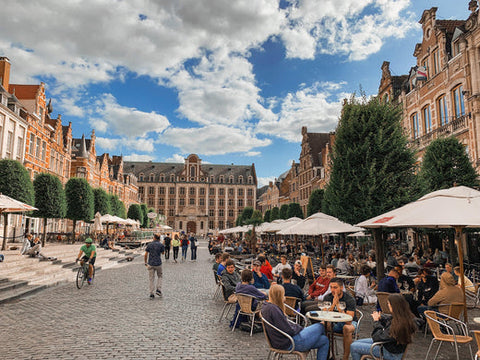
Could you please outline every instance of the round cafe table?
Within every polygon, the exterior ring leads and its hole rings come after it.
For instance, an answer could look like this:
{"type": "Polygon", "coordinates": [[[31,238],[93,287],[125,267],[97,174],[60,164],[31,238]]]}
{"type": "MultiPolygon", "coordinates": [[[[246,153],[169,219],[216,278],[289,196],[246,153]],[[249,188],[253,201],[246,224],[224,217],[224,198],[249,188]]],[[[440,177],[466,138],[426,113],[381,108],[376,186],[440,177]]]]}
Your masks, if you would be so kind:
{"type": "MultiPolygon", "coordinates": [[[[333,311],[311,311],[306,313],[306,317],[316,322],[322,321],[331,323],[342,322],[349,322],[353,320],[353,317],[350,315],[345,313],[341,313],[333,311]]],[[[329,349],[331,354],[331,358],[335,359],[334,340],[333,323],[332,326],[325,326],[325,330],[330,343],[329,349]]]]}
{"type": "Polygon", "coordinates": [[[480,324],[480,317],[477,317],[473,318],[473,321],[478,324],[480,324]]]}

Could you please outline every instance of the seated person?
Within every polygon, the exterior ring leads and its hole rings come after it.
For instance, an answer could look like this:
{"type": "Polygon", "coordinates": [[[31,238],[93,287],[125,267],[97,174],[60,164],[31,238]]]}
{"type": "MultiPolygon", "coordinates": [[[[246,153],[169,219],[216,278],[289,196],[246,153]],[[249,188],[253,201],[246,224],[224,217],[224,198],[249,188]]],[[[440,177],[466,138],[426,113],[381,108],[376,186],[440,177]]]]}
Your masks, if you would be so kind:
{"type": "MultiPolygon", "coordinates": [[[[399,277],[399,274],[397,270],[393,269],[391,269],[386,277],[382,278],[378,283],[377,291],[380,292],[395,293],[399,293],[400,291],[396,282],[399,277]]],[[[377,311],[381,311],[381,308],[379,303],[377,300],[377,311]]]]}
{"type": "Polygon", "coordinates": [[[330,294],[325,295],[323,300],[331,302],[331,306],[328,311],[335,311],[345,313],[352,316],[353,318],[352,322],[338,322],[333,324],[333,332],[343,334],[343,360],[348,360],[350,353],[350,346],[353,340],[353,334],[357,326],[356,311],[356,301],[348,292],[344,291],[344,283],[342,279],[338,278],[333,278],[330,282],[330,294]],[[340,310],[338,304],[343,301],[345,304],[345,310],[340,310]]]}
{"type": "Polygon", "coordinates": [[[225,269],[225,265],[226,263],[230,258],[230,254],[226,253],[222,253],[221,261],[217,269],[217,275],[221,276],[225,269]]]}
{"type": "Polygon", "coordinates": [[[458,283],[458,277],[455,273],[452,265],[453,264],[447,263],[445,265],[445,271],[451,273],[454,278],[455,282],[458,283]]]}
{"type": "Polygon", "coordinates": [[[287,262],[287,258],[285,255],[281,255],[280,260],[282,261],[276,265],[272,270],[272,274],[278,283],[281,277],[282,270],[286,268],[291,269],[290,263],[289,265],[287,262]]]}
{"type": "Polygon", "coordinates": [[[225,265],[225,270],[222,275],[222,282],[225,288],[225,296],[226,300],[231,301],[236,301],[235,291],[237,285],[241,280],[239,274],[235,270],[235,265],[233,260],[228,259],[225,265]]]}
{"type": "Polygon", "coordinates": [[[461,289],[456,286],[453,276],[449,272],[445,272],[441,275],[440,284],[440,288],[435,294],[428,302],[428,306],[422,305],[418,307],[419,314],[423,316],[425,310],[439,310],[441,313],[447,309],[438,308],[438,305],[443,304],[459,303],[463,303],[463,293],[461,289]]]}
{"type": "MultiPolygon", "coordinates": [[[[309,286],[307,300],[313,300],[318,298],[318,296],[322,295],[328,291],[329,287],[329,283],[331,278],[327,275],[327,267],[322,264],[319,269],[319,275],[313,284],[309,286]]],[[[334,266],[330,265],[330,269],[334,270],[334,266]]]]}
{"type": "Polygon", "coordinates": [[[273,281],[272,267],[270,263],[268,261],[265,256],[261,255],[257,257],[259,258],[258,259],[261,263],[261,272],[266,275],[269,281],[273,281]]]}
{"type": "Polygon", "coordinates": [[[361,271],[361,276],[355,281],[355,285],[354,289],[356,297],[357,305],[363,305],[364,302],[369,303],[376,303],[377,299],[374,288],[376,285],[374,281],[370,281],[371,277],[371,270],[368,265],[364,265],[363,269],[361,271]]]}
{"type": "MultiPolygon", "coordinates": [[[[381,314],[377,312],[372,313],[372,317],[374,321],[373,326],[372,338],[361,339],[356,341],[352,344],[350,349],[353,360],[360,360],[362,356],[370,354],[370,347],[375,342],[384,342],[382,350],[383,359],[388,360],[401,360],[408,344],[412,343],[416,327],[414,320],[414,315],[409,311],[408,304],[400,294],[391,294],[388,298],[388,307],[393,315],[381,314]]],[[[373,349],[373,353],[377,358],[381,356],[379,347],[378,346],[373,349]]]]}
{"type": "Polygon", "coordinates": [[[429,269],[422,269],[418,271],[418,276],[415,280],[417,283],[417,297],[418,305],[427,306],[428,302],[434,295],[438,291],[439,287],[438,281],[436,277],[431,275],[429,269]]]}
{"type": "MultiPolygon", "coordinates": [[[[331,281],[336,275],[335,268],[333,265],[327,265],[325,272],[325,277],[328,281],[327,285],[323,289],[318,296],[314,297],[317,293],[312,293],[312,299],[308,301],[308,295],[306,301],[302,302],[302,313],[304,314],[309,311],[318,310],[318,301],[324,300],[325,296],[331,293],[331,290],[329,285],[331,281]]],[[[320,271],[320,276],[322,276],[324,270],[321,266],[320,271]]],[[[345,290],[345,288],[342,289],[345,290]]],[[[310,291],[309,294],[310,296],[310,291]]]]}
{"type": "Polygon", "coordinates": [[[296,260],[294,266],[292,276],[292,280],[295,280],[297,285],[303,290],[305,286],[306,280],[305,276],[303,275],[304,271],[300,260],[296,260]]]}
{"type": "Polygon", "coordinates": [[[219,265],[222,260],[222,255],[221,253],[217,253],[216,255],[215,253],[215,261],[212,267],[213,271],[216,273],[217,273],[219,265]]]}
{"type": "Polygon", "coordinates": [[[415,284],[413,280],[410,276],[403,274],[403,268],[400,264],[394,268],[400,275],[397,281],[397,285],[400,291],[408,303],[413,314],[417,317],[419,316],[417,309],[417,303],[414,298],[414,294],[416,290],[415,284]]]}
{"type": "Polygon", "coordinates": [[[41,251],[42,247],[41,245],[41,241],[39,237],[33,238],[32,234],[28,234],[25,240],[24,239],[24,243],[21,254],[23,255],[27,255],[31,257],[37,257],[41,259],[42,260],[48,259],[48,257],[44,255],[41,251]]]}
{"type": "MultiPolygon", "coordinates": [[[[289,322],[285,314],[284,298],[285,296],[284,289],[281,285],[272,284],[269,294],[269,300],[262,307],[261,312],[261,316],[271,324],[291,336],[295,343],[295,351],[307,351],[313,349],[317,349],[316,360],[326,360],[328,356],[329,342],[325,332],[324,326],[320,323],[316,323],[304,328],[297,324],[289,322]]],[[[285,337],[269,326],[265,325],[266,332],[271,344],[275,349],[288,350],[291,345],[290,341],[285,337]]]]}
{"type": "Polygon", "coordinates": [[[282,271],[282,286],[284,287],[285,291],[285,296],[292,297],[294,297],[298,299],[295,304],[295,309],[298,309],[299,302],[305,300],[305,297],[303,292],[299,286],[291,283],[292,277],[292,270],[285,267],[282,271]]]}
{"type": "MultiPolygon", "coordinates": [[[[463,277],[465,285],[465,290],[471,292],[469,293],[475,294],[475,287],[471,280],[466,276],[464,275],[463,277]]],[[[462,277],[461,279],[460,272],[460,268],[461,267],[457,266],[454,268],[454,272],[458,279],[458,286],[461,287],[462,277]]]]}
{"type": "Polygon", "coordinates": [[[258,260],[254,260],[252,264],[253,277],[254,281],[253,286],[257,288],[258,289],[269,289],[270,287],[270,283],[266,275],[261,272],[261,262],[258,260]]]}

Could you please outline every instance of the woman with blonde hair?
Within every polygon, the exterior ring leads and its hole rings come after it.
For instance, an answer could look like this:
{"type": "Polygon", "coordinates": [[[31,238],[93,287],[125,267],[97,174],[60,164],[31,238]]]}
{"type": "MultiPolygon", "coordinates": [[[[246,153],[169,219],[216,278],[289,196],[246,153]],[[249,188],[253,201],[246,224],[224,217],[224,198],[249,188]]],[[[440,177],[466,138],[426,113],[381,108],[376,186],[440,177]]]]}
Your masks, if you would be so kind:
{"type": "MultiPolygon", "coordinates": [[[[317,360],[326,360],[328,356],[329,344],[324,327],[321,323],[316,323],[310,326],[304,328],[296,323],[290,322],[285,314],[285,294],[283,286],[275,284],[270,287],[269,294],[269,301],[262,306],[261,314],[264,319],[277,328],[288,334],[294,339],[296,351],[307,351],[311,349],[317,349],[317,360]]],[[[290,342],[287,338],[277,331],[270,327],[266,326],[266,331],[272,345],[275,349],[289,350],[291,346],[290,342]]]]}

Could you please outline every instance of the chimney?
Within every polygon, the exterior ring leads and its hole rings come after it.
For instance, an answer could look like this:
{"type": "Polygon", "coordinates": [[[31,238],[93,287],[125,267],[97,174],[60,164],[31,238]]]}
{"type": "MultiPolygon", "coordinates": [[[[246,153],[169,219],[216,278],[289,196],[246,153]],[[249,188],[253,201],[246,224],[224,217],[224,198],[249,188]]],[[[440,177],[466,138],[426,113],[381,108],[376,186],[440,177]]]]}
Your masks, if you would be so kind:
{"type": "Polygon", "coordinates": [[[10,74],[10,67],[11,65],[9,59],[6,57],[0,57],[0,85],[2,85],[4,89],[8,91],[9,82],[10,74]]]}

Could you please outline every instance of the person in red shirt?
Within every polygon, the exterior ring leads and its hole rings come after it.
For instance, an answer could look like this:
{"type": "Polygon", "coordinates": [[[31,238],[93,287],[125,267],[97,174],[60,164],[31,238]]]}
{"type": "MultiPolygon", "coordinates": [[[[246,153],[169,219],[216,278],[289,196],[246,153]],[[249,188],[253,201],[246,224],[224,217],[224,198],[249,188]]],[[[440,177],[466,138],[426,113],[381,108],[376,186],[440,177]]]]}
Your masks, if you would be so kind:
{"type": "Polygon", "coordinates": [[[262,255],[258,257],[258,259],[261,263],[262,264],[260,269],[261,273],[265,274],[269,280],[269,281],[273,281],[272,268],[271,264],[268,261],[265,257],[265,256],[262,255]]]}
{"type": "Polygon", "coordinates": [[[308,290],[308,295],[305,299],[310,300],[318,298],[318,296],[322,295],[328,290],[329,286],[330,278],[326,276],[326,265],[322,264],[320,267],[319,271],[319,275],[315,282],[311,284],[308,290]]]}

